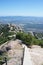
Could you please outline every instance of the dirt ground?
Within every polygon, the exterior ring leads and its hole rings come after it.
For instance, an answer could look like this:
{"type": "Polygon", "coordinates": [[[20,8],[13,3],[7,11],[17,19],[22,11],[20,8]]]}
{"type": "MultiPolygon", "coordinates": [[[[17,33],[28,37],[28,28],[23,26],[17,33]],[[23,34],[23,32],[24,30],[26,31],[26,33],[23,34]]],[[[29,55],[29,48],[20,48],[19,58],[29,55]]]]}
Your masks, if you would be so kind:
{"type": "Polygon", "coordinates": [[[37,46],[34,45],[30,50],[31,58],[34,63],[34,65],[43,65],[43,48],[40,48],[42,47],[35,45],[37,46]]]}

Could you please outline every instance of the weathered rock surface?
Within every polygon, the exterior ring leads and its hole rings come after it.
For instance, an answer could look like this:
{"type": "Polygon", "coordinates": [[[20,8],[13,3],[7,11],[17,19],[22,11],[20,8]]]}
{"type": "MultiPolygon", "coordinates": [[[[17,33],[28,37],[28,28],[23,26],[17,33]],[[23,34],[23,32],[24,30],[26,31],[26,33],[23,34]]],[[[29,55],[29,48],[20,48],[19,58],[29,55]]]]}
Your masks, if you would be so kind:
{"type": "MultiPolygon", "coordinates": [[[[7,62],[8,65],[21,65],[23,56],[23,48],[21,44],[20,45],[21,41],[20,40],[16,40],[14,41],[12,40],[6,44],[1,46],[1,50],[5,51],[6,52],[7,51],[8,58],[9,58],[7,62]]],[[[5,65],[4,63],[3,65],[5,65]]]]}

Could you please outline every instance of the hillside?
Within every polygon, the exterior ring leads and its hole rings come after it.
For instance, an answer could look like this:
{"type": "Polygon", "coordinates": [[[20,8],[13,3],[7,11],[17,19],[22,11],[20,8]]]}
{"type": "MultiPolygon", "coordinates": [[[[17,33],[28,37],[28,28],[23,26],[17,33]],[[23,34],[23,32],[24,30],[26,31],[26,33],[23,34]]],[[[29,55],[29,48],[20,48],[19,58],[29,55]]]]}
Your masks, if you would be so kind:
{"type": "Polygon", "coordinates": [[[38,17],[26,16],[4,16],[6,17],[3,16],[1,17],[0,18],[0,23],[17,23],[15,24],[19,23],[17,24],[21,23],[25,23],[38,24],[43,24],[43,17],[38,17]]]}

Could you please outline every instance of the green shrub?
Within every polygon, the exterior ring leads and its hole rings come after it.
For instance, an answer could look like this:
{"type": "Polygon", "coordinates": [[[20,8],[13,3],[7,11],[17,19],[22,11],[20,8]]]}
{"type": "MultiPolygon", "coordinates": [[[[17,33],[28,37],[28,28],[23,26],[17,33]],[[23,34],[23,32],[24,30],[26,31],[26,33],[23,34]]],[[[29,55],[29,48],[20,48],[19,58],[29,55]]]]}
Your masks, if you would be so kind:
{"type": "Polygon", "coordinates": [[[23,33],[19,32],[18,34],[17,32],[16,38],[22,40],[24,44],[28,45],[26,46],[37,45],[41,45],[39,46],[43,47],[43,40],[39,40],[34,37],[30,34],[26,33],[23,33]]]}
{"type": "Polygon", "coordinates": [[[39,46],[43,47],[43,40],[40,40],[39,45],[39,46]]]}

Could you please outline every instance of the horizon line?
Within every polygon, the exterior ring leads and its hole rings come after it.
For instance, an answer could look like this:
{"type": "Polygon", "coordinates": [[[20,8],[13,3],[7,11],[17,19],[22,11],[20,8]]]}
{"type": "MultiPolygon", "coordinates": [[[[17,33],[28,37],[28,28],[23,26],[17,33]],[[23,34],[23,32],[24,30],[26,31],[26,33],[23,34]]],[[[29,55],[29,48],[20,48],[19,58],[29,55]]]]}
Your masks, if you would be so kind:
{"type": "Polygon", "coordinates": [[[3,15],[1,16],[0,17],[17,17],[15,16],[22,17],[43,17],[43,16],[33,16],[25,15],[27,16],[23,15],[4,15],[6,16],[3,15]]]}

